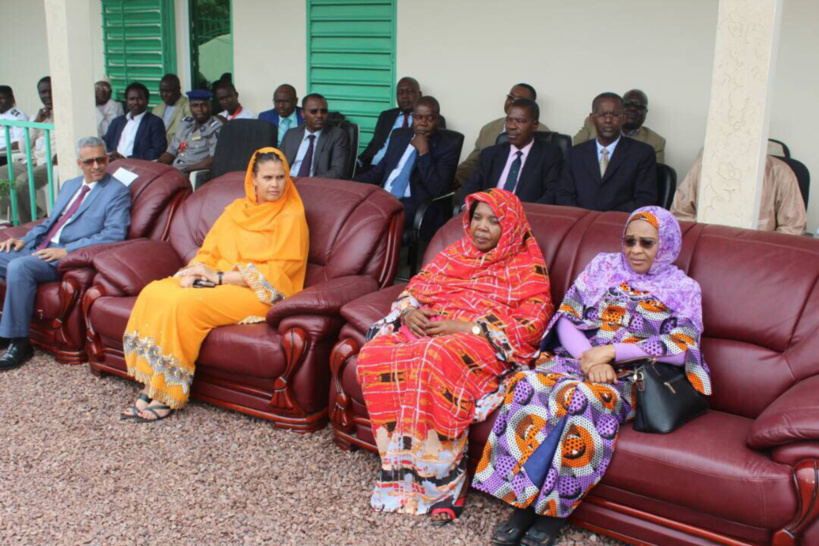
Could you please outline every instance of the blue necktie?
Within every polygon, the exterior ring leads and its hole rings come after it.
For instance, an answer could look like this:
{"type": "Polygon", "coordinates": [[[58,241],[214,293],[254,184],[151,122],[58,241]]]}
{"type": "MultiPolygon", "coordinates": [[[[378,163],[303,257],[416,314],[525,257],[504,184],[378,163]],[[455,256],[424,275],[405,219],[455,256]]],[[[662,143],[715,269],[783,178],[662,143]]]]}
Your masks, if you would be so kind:
{"type": "Polygon", "coordinates": [[[313,158],[315,135],[308,135],[309,145],[306,153],[303,159],[298,172],[297,176],[302,177],[309,177],[311,169],[313,158]]]}
{"type": "Polygon", "coordinates": [[[410,175],[417,155],[417,151],[414,147],[411,152],[411,153],[400,172],[393,181],[390,192],[399,199],[403,198],[410,179],[410,175]]]}
{"type": "Polygon", "coordinates": [[[285,134],[290,129],[291,121],[289,118],[280,118],[278,136],[278,145],[281,146],[282,141],[285,134]]]}
{"type": "Polygon", "coordinates": [[[510,192],[514,192],[514,190],[517,184],[518,176],[522,163],[521,159],[522,153],[521,151],[516,151],[517,156],[513,162],[510,169],[505,182],[503,189],[510,192]]]}

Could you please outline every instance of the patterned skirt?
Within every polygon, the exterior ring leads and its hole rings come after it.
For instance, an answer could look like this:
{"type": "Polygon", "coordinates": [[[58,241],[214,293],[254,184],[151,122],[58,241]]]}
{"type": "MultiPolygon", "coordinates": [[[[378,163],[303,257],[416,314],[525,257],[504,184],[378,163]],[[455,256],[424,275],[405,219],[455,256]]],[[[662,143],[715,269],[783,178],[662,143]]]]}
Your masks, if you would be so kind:
{"type": "Polygon", "coordinates": [[[375,510],[420,514],[428,513],[437,502],[456,501],[465,483],[467,459],[466,454],[468,428],[475,418],[476,400],[498,389],[498,377],[509,365],[497,360],[496,352],[487,340],[470,334],[455,334],[437,337],[424,337],[411,341],[399,332],[377,337],[363,347],[358,358],[357,372],[371,420],[381,460],[382,469],[371,499],[371,504],[375,510]]]}
{"type": "Polygon", "coordinates": [[[533,507],[538,514],[561,518],[567,518],[606,472],[614,451],[620,426],[632,416],[634,391],[632,382],[621,378],[616,385],[585,382],[578,361],[569,357],[548,355],[551,359],[539,364],[536,370],[517,373],[511,379],[505,400],[487,443],[472,486],[519,508],[533,507]]]}

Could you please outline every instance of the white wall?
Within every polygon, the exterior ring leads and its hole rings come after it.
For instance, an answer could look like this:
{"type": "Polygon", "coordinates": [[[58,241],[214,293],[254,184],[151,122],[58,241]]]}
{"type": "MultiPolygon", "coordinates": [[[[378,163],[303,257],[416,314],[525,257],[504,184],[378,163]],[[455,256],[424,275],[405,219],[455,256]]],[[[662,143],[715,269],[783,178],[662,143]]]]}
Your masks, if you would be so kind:
{"type": "Polygon", "coordinates": [[[44,4],[43,0],[1,0],[0,5],[2,16],[2,30],[0,36],[0,84],[9,85],[13,88],[18,106],[31,118],[42,106],[37,93],[36,84],[39,79],[49,74],[49,65],[44,4]]]}
{"type": "Polygon", "coordinates": [[[256,113],[273,108],[272,97],[275,88],[282,83],[291,83],[296,89],[300,98],[306,95],[306,0],[278,0],[274,3],[267,0],[233,0],[234,81],[240,96],[240,102],[256,113]]]}

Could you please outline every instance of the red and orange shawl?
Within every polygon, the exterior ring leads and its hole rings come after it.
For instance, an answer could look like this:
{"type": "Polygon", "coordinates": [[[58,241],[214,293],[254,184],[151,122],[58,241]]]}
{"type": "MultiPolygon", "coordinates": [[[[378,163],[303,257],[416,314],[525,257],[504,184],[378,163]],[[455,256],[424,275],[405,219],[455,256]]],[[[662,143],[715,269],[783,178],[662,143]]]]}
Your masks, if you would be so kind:
{"type": "Polygon", "coordinates": [[[512,193],[497,188],[467,196],[463,221],[465,236],[442,251],[411,280],[401,298],[393,305],[393,313],[409,306],[428,307],[449,318],[476,321],[484,326],[500,360],[525,366],[536,356],[541,337],[554,311],[550,293],[550,283],[543,255],[532,233],[520,200],[512,193]],[[474,244],[469,234],[470,219],[469,211],[475,202],[487,203],[499,220],[502,231],[498,245],[489,252],[482,252],[474,244]]]}

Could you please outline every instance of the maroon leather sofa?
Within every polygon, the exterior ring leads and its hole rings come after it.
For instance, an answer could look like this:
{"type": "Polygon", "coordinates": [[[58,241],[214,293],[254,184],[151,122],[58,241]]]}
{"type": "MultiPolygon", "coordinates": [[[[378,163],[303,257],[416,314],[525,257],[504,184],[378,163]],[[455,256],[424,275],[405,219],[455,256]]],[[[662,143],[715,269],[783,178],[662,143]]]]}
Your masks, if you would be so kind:
{"type": "MultiPolygon", "coordinates": [[[[403,223],[403,208],[399,201],[376,186],[343,181],[312,178],[295,182],[304,203],[311,237],[305,290],[274,305],[266,316],[266,323],[220,327],[210,332],[201,349],[192,390],[192,397],[273,421],[276,426],[308,432],[326,425],[329,381],[329,354],[343,323],[338,311],[351,300],[389,285],[396,274],[403,223]]],[[[87,321],[91,372],[126,376],[121,340],[132,308],[141,289],[150,282],[173,274],[194,256],[212,225],[228,204],[243,194],[244,173],[229,173],[203,186],[184,202],[172,222],[168,242],[146,241],[97,255],[93,263],[98,273],[82,304],[87,321]]]]}
{"type": "MultiPolygon", "coordinates": [[[[714,390],[708,413],[668,435],[642,434],[625,425],[608,473],[572,517],[577,524],[629,542],[657,544],[799,544],[819,544],[819,524],[813,520],[819,511],[817,463],[819,452],[819,241],[807,238],[685,222],[683,248],[677,264],[702,285],[705,328],[702,349],[712,372],[714,390]]],[[[600,213],[572,208],[525,204],[526,211],[549,268],[553,299],[558,304],[577,275],[597,253],[618,251],[626,214],[600,213]]],[[[355,301],[341,309],[347,322],[331,357],[333,381],[329,402],[336,443],[346,449],[357,446],[375,450],[370,424],[355,373],[357,355],[369,325],[383,316],[404,286],[394,286],[355,301]]],[[[437,233],[426,252],[426,260],[462,235],[461,218],[455,218],[437,233]]],[[[495,416],[470,428],[470,462],[475,468],[495,416]]]]}
{"type": "MultiPolygon", "coordinates": [[[[169,166],[136,159],[122,159],[110,164],[107,170],[111,175],[122,167],[139,176],[129,186],[132,198],[131,223],[126,242],[90,246],[71,253],[58,263],[59,281],[43,284],[38,288],[30,331],[30,338],[33,344],[54,354],[57,361],[66,364],[80,364],[87,360],[85,345],[85,324],[79,304],[95,273],[92,264],[93,257],[108,248],[125,244],[135,239],[146,238],[160,241],[167,238],[171,218],[179,205],[191,192],[189,180],[177,170],[169,166]]],[[[0,241],[11,237],[21,237],[33,227],[36,223],[0,230],[0,241]]],[[[5,281],[1,280],[0,287],[1,298],[5,297],[5,281]]]]}

